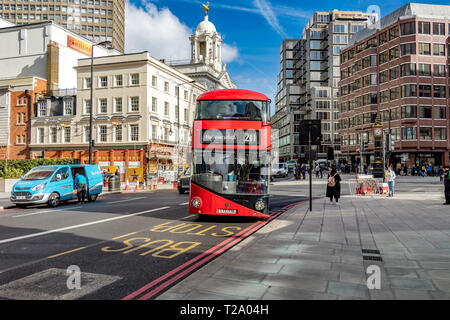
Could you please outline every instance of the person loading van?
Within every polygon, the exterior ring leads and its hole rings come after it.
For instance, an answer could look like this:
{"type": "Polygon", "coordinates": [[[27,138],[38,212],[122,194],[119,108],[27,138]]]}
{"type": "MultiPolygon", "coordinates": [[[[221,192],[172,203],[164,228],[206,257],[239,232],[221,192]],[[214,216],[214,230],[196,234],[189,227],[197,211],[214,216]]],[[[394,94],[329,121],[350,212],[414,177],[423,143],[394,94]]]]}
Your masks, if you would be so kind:
{"type": "Polygon", "coordinates": [[[77,173],[75,179],[75,187],[77,188],[77,192],[78,202],[83,201],[84,204],[86,196],[87,188],[87,182],[85,176],[81,174],[77,173]]]}

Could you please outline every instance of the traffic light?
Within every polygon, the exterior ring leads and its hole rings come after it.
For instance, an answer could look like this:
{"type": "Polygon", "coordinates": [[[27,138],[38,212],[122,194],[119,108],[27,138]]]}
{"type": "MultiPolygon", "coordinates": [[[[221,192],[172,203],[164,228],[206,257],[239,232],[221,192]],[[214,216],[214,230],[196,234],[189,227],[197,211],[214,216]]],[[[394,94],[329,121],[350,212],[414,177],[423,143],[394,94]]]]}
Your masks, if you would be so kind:
{"type": "Polygon", "coordinates": [[[387,151],[391,151],[390,152],[394,151],[395,147],[394,146],[394,142],[392,138],[392,135],[390,134],[389,133],[386,137],[386,147],[387,151]]]}
{"type": "Polygon", "coordinates": [[[367,142],[363,142],[363,144],[362,148],[363,152],[367,152],[368,150],[368,142],[366,141],[367,142]]]}
{"type": "Polygon", "coordinates": [[[327,160],[334,160],[334,148],[332,147],[328,147],[327,152],[327,160]]]}

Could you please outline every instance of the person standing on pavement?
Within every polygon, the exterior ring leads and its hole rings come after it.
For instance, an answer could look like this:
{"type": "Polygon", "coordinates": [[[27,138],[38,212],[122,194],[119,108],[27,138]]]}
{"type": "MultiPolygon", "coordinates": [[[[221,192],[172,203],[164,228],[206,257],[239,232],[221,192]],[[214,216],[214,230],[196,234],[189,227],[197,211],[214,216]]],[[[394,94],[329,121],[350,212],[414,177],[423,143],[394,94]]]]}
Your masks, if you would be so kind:
{"type": "Polygon", "coordinates": [[[328,180],[326,192],[326,197],[330,198],[330,203],[332,206],[333,202],[333,198],[335,199],[336,205],[340,206],[339,201],[341,189],[340,181],[341,181],[340,175],[338,174],[335,167],[333,167],[329,175],[328,176],[328,180]]]}
{"type": "Polygon", "coordinates": [[[388,196],[391,197],[394,195],[395,180],[396,176],[395,172],[393,171],[392,166],[389,166],[386,175],[386,179],[388,184],[389,190],[388,196]]]}
{"type": "Polygon", "coordinates": [[[320,178],[322,179],[323,177],[323,172],[324,168],[322,164],[319,165],[320,178]]]}
{"type": "Polygon", "coordinates": [[[444,170],[442,164],[438,169],[438,175],[440,178],[440,182],[443,182],[444,180],[444,170]]]}
{"type": "Polygon", "coordinates": [[[444,173],[444,189],[445,201],[444,205],[450,205],[450,167],[448,166],[446,166],[444,173]]]}
{"type": "Polygon", "coordinates": [[[85,176],[81,174],[77,173],[75,179],[74,183],[77,190],[77,194],[78,202],[84,201],[83,202],[84,204],[85,200],[87,197],[86,192],[87,194],[87,182],[85,176]]]}

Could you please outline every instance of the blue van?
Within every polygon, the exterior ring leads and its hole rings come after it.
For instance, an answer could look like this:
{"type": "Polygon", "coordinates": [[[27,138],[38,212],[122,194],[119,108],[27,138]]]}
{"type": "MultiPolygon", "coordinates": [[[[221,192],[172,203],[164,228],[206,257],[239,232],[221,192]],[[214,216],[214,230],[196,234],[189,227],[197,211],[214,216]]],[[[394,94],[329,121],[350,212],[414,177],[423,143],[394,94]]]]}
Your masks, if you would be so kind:
{"type": "Polygon", "coordinates": [[[103,185],[103,178],[102,173],[98,165],[50,165],[48,166],[39,166],[32,169],[23,176],[13,187],[10,200],[18,206],[23,207],[33,204],[43,204],[47,203],[50,207],[54,207],[65,201],[76,199],[76,190],[74,187],[74,180],[77,173],[83,174],[86,178],[88,186],[88,201],[95,201],[102,191],[103,185]]]}

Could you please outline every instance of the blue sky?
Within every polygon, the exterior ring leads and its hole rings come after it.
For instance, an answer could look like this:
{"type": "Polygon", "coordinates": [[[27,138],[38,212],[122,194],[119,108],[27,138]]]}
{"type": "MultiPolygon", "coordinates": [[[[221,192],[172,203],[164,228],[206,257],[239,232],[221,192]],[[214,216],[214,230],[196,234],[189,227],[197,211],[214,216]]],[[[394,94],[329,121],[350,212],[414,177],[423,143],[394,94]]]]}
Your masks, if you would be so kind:
{"type": "MultiPolygon", "coordinates": [[[[395,0],[379,2],[361,0],[357,1],[342,0],[338,2],[334,1],[252,0],[245,1],[233,0],[210,0],[209,20],[215,24],[217,30],[222,36],[226,44],[227,68],[232,78],[240,88],[254,90],[264,93],[274,100],[277,86],[276,81],[280,66],[279,50],[282,40],[286,38],[300,38],[303,27],[315,11],[346,10],[355,10],[366,11],[369,6],[378,4],[381,8],[381,17],[385,16],[408,2],[395,0]]],[[[181,54],[188,55],[184,48],[190,44],[187,38],[203,19],[204,12],[200,6],[207,1],[189,0],[128,0],[126,21],[126,46],[128,51],[147,50],[156,57],[176,60],[187,58],[176,56],[181,54]]],[[[448,1],[436,0],[434,1],[421,1],[419,3],[448,4],[448,1]]]]}

